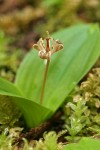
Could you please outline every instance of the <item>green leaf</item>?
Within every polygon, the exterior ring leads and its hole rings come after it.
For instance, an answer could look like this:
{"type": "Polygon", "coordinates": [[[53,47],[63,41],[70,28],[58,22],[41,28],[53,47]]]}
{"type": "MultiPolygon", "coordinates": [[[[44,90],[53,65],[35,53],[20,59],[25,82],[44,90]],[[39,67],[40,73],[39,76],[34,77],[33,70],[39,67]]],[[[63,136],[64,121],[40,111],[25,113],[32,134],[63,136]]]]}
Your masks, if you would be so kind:
{"type": "Polygon", "coordinates": [[[1,115],[2,115],[3,118],[0,118],[0,122],[4,124],[5,123],[7,124],[12,119],[13,115],[12,116],[11,118],[10,114],[11,116],[10,112],[11,112],[15,113],[13,109],[8,100],[10,100],[17,104],[17,105],[20,109],[23,114],[27,124],[29,127],[33,127],[38,125],[44,121],[45,120],[49,118],[52,113],[51,112],[51,111],[44,107],[30,100],[23,97],[22,95],[15,86],[15,85],[6,80],[2,78],[0,78],[0,95],[2,95],[2,99],[0,96],[0,102],[1,104],[3,99],[4,101],[5,102],[1,105],[0,106],[0,110],[3,110],[1,115]],[[4,109],[7,107],[9,106],[9,108],[8,109],[4,109]],[[9,97],[8,98],[6,97],[5,96],[5,95],[9,97]],[[13,110],[10,110],[11,109],[13,110]]]}
{"type": "MultiPolygon", "coordinates": [[[[43,105],[48,108],[53,110],[55,112],[61,105],[64,101],[66,97],[80,80],[89,70],[93,65],[99,56],[100,54],[100,33],[99,29],[97,25],[78,25],[80,26],[75,26],[68,29],[66,29],[54,34],[52,37],[56,39],[60,39],[62,42],[64,46],[64,50],[57,53],[52,56],[49,69],[45,92],[43,105]]],[[[30,99],[39,103],[42,84],[45,67],[45,62],[39,58],[36,50],[31,50],[24,60],[19,69],[17,75],[15,84],[22,90],[26,97],[30,99]]]]}
{"type": "Polygon", "coordinates": [[[71,144],[69,144],[65,146],[63,146],[63,150],[96,150],[94,149],[99,150],[100,150],[100,140],[88,138],[82,138],[79,143],[75,144],[77,143],[71,144]]]}
{"type": "Polygon", "coordinates": [[[19,95],[23,95],[21,93],[16,86],[12,83],[6,80],[7,79],[0,78],[0,94],[3,95],[14,96],[19,95]]]}
{"type": "Polygon", "coordinates": [[[51,110],[48,109],[44,107],[39,104],[37,104],[37,103],[25,98],[19,97],[11,97],[11,100],[17,104],[17,107],[18,105],[23,114],[27,125],[29,127],[35,127],[47,120],[52,114],[51,110]]]}

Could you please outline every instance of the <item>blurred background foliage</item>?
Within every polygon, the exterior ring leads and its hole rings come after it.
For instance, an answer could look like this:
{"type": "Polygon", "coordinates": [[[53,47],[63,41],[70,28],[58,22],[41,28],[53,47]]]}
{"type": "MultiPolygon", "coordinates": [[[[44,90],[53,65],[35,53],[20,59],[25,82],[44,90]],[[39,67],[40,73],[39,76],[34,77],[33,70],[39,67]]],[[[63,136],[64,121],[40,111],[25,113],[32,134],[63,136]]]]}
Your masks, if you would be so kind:
{"type": "MultiPolygon", "coordinates": [[[[11,48],[12,50],[9,51],[14,51],[14,55],[18,55],[19,54],[23,52],[18,50],[19,49],[29,50],[32,46],[38,39],[40,35],[44,35],[46,30],[47,30],[51,33],[72,25],[80,23],[87,23],[96,22],[100,23],[100,0],[62,0],[36,0],[38,1],[32,0],[4,0],[0,0],[0,32],[0,42],[2,46],[0,44],[0,50],[4,51],[3,49],[3,45],[10,45],[10,48],[6,47],[5,49],[7,50],[11,48]],[[1,40],[2,33],[3,34],[5,34],[3,42],[1,40]],[[15,50],[16,51],[18,52],[16,54],[15,50]]],[[[11,63],[14,65],[12,62],[11,63]]]]}
{"type": "Polygon", "coordinates": [[[9,0],[11,1],[5,0],[1,0],[0,13],[0,27],[5,33],[12,34],[16,34],[20,32],[25,32],[29,31],[31,32],[40,34],[44,32],[44,30],[48,29],[51,32],[53,32],[64,27],[66,27],[72,25],[76,23],[83,22],[100,22],[100,0],[62,0],[36,0],[38,1],[32,0],[21,0],[23,1],[15,0],[9,0]]]}

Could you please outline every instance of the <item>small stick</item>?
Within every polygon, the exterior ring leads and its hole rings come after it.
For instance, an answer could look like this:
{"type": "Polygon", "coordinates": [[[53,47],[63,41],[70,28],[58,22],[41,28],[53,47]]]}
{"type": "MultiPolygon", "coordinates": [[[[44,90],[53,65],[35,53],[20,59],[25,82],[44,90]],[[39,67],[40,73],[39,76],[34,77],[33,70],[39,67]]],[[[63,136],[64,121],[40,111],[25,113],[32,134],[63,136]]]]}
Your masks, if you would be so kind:
{"type": "Polygon", "coordinates": [[[51,60],[47,59],[45,72],[44,75],[43,84],[42,85],[42,89],[40,97],[40,104],[42,104],[43,103],[44,93],[46,82],[48,70],[50,61],[51,60]]]}
{"type": "Polygon", "coordinates": [[[53,123],[59,120],[60,122],[61,116],[64,114],[60,111],[57,111],[59,112],[55,112],[57,113],[49,120],[36,127],[31,129],[30,131],[25,133],[21,133],[20,136],[13,141],[13,144],[17,144],[15,145],[21,144],[21,143],[24,137],[25,138],[26,138],[30,140],[31,139],[35,140],[41,137],[44,132],[48,130],[48,132],[51,128],[51,125],[53,125],[53,123]]]}

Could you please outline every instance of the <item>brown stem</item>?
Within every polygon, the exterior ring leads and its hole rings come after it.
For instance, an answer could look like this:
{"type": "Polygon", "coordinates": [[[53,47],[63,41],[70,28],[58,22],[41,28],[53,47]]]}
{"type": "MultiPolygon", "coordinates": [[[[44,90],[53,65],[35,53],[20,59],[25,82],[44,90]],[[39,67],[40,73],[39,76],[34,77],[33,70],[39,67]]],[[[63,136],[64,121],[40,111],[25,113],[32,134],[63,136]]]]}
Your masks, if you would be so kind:
{"type": "Polygon", "coordinates": [[[47,59],[45,72],[44,74],[44,78],[43,81],[41,94],[40,99],[40,104],[42,104],[43,103],[44,93],[46,82],[48,70],[50,61],[51,60],[47,59]]]}
{"type": "Polygon", "coordinates": [[[51,127],[55,128],[54,127],[56,128],[55,123],[58,123],[59,121],[60,125],[63,125],[65,123],[61,121],[61,117],[63,114],[63,112],[62,111],[58,111],[51,119],[46,122],[45,122],[42,124],[34,128],[33,128],[29,131],[25,133],[21,133],[18,139],[17,137],[13,142],[13,144],[22,144],[20,143],[24,140],[22,139],[25,138],[29,140],[33,140],[31,139],[35,140],[41,138],[43,133],[46,131],[49,131],[53,128],[51,127]]]}

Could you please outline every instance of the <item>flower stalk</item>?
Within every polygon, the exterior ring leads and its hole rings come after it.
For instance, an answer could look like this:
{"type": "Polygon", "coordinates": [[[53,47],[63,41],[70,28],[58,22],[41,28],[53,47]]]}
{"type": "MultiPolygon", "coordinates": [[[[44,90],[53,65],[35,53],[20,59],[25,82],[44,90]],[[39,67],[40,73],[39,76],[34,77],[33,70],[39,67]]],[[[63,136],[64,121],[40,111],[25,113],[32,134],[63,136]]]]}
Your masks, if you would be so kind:
{"type": "Polygon", "coordinates": [[[42,104],[44,96],[44,92],[46,83],[47,75],[49,67],[50,60],[48,59],[47,59],[45,72],[44,75],[44,77],[42,87],[40,98],[40,104],[42,104]]]}
{"type": "Polygon", "coordinates": [[[45,59],[46,61],[46,67],[45,71],[44,76],[42,87],[40,98],[40,104],[44,103],[43,102],[44,96],[45,87],[47,78],[47,75],[49,67],[51,56],[51,55],[60,50],[63,48],[63,44],[58,40],[53,40],[55,39],[50,38],[49,32],[47,30],[47,37],[43,40],[41,37],[39,40],[36,45],[35,43],[33,46],[36,50],[40,51],[39,52],[39,56],[41,59],[45,59]],[[44,40],[46,40],[46,44],[44,44],[44,40]],[[52,40],[52,46],[50,45],[51,43],[50,43],[52,40]]]}

